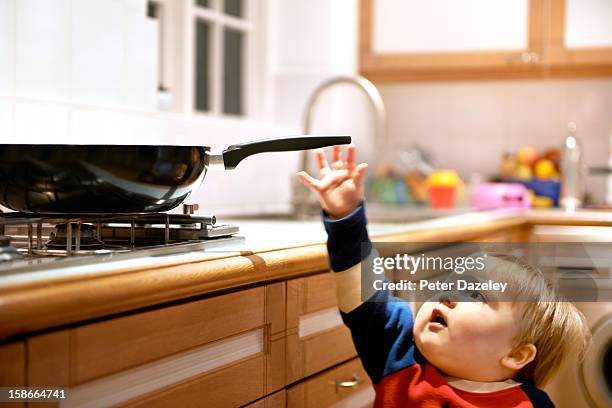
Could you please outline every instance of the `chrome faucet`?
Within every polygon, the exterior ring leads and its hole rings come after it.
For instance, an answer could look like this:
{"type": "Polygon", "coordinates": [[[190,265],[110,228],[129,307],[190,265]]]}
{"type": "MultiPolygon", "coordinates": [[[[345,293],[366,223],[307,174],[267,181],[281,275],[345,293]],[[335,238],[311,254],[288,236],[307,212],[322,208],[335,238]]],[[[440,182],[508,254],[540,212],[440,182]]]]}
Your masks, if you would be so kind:
{"type": "MultiPolygon", "coordinates": [[[[303,133],[307,135],[311,133],[314,111],[324,91],[337,85],[344,84],[354,85],[363,91],[367,97],[374,111],[375,117],[375,136],[376,146],[387,143],[387,128],[386,110],[381,96],[375,85],[367,79],[361,76],[337,76],[329,79],[320,84],[313,92],[308,99],[303,120],[303,133]]],[[[303,218],[317,213],[320,207],[316,196],[298,181],[294,179],[292,199],[293,215],[298,218],[303,218]]],[[[299,169],[309,171],[310,159],[309,151],[303,151],[299,169]]]]}

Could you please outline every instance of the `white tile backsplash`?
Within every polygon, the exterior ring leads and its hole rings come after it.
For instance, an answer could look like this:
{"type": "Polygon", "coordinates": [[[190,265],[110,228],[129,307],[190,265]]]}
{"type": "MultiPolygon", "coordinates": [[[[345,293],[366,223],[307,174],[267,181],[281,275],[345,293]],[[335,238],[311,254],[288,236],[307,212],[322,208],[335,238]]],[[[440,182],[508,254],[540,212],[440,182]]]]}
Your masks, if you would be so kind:
{"type": "Polygon", "coordinates": [[[0,90],[0,96],[14,96],[15,86],[14,87],[15,63],[15,38],[16,0],[0,0],[0,90]]]}
{"type": "Polygon", "coordinates": [[[8,101],[0,100],[0,143],[16,143],[14,136],[14,102],[8,101]]]}
{"type": "Polygon", "coordinates": [[[17,143],[40,144],[72,143],[70,132],[70,110],[68,107],[47,103],[28,103],[18,102],[15,106],[14,139],[17,143]]]}
{"type": "Polygon", "coordinates": [[[71,61],[72,101],[79,104],[116,107],[121,106],[124,101],[126,46],[126,29],[127,23],[125,15],[126,7],[124,0],[105,0],[103,8],[98,0],[79,0],[72,2],[72,33],[71,37],[72,57],[71,61]]]}
{"type": "Polygon", "coordinates": [[[70,49],[71,15],[71,0],[17,0],[16,58],[16,96],[20,98],[28,98],[41,100],[70,101],[70,65],[71,53],[70,49]]]}
{"type": "Polygon", "coordinates": [[[0,96],[12,96],[21,99],[53,101],[94,107],[115,108],[155,112],[157,105],[158,67],[158,21],[147,18],[147,0],[107,0],[101,3],[95,0],[0,0],[0,96]]]}
{"type": "Polygon", "coordinates": [[[122,145],[139,144],[165,144],[161,123],[164,119],[155,115],[140,115],[117,111],[110,111],[99,109],[73,109],[71,123],[71,133],[75,142],[86,144],[118,144],[122,145]]]}
{"type": "Polygon", "coordinates": [[[158,49],[157,45],[158,31],[158,24],[156,20],[146,18],[144,14],[129,12],[126,16],[126,61],[125,70],[124,105],[129,108],[138,110],[155,111],[157,107],[158,65],[158,49]]]}

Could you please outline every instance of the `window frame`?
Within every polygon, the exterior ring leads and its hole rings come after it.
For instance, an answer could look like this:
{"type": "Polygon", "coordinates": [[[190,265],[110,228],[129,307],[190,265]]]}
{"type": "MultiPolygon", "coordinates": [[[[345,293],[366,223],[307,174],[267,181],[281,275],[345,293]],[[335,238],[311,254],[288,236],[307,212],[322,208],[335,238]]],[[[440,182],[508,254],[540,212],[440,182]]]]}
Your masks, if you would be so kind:
{"type": "Polygon", "coordinates": [[[223,0],[210,0],[212,7],[206,8],[196,5],[195,0],[184,0],[185,16],[185,35],[184,39],[185,49],[184,67],[183,74],[186,79],[183,105],[188,114],[230,118],[247,119],[253,119],[253,101],[257,96],[253,94],[253,87],[249,85],[257,79],[253,63],[255,40],[255,25],[253,19],[254,9],[252,0],[243,0],[243,7],[244,17],[240,18],[226,14],[222,10],[223,0]],[[242,108],[243,114],[231,114],[223,112],[223,65],[224,61],[223,48],[224,27],[232,28],[244,33],[244,41],[242,49],[244,66],[242,70],[242,87],[243,91],[242,108]],[[199,19],[210,23],[211,35],[209,69],[211,81],[210,86],[210,109],[206,111],[200,111],[196,109],[195,96],[196,74],[195,70],[196,54],[196,24],[199,19]]]}
{"type": "Polygon", "coordinates": [[[267,87],[266,82],[267,63],[264,42],[267,34],[263,22],[267,13],[268,1],[243,0],[243,17],[236,17],[224,13],[222,8],[224,0],[209,0],[211,7],[205,8],[196,5],[196,0],[149,0],[163,7],[163,18],[160,39],[163,51],[160,81],[170,92],[172,99],[171,111],[205,118],[210,117],[232,120],[259,120],[268,111],[265,106],[269,101],[264,100],[264,91],[267,87]],[[244,33],[243,47],[242,90],[242,115],[223,113],[223,30],[225,26],[239,30],[244,33]],[[195,63],[196,59],[196,19],[203,19],[211,23],[211,52],[210,65],[211,80],[210,111],[196,111],[195,91],[196,81],[195,63]]]}

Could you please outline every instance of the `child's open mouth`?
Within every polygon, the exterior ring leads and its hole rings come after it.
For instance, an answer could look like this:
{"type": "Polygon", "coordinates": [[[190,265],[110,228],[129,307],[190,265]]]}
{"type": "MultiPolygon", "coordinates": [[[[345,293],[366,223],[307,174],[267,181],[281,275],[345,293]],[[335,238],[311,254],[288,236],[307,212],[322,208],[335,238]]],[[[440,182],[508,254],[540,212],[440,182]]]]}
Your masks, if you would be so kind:
{"type": "Polygon", "coordinates": [[[433,309],[429,324],[430,328],[435,329],[439,329],[446,328],[447,326],[446,320],[444,316],[440,310],[436,309],[433,309]]]}

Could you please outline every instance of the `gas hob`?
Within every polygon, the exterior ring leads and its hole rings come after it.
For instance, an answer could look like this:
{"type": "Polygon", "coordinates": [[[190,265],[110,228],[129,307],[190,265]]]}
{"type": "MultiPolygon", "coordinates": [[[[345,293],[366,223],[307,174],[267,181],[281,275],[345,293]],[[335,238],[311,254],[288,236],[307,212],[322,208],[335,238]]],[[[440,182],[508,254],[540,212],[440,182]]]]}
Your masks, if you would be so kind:
{"type": "Polygon", "coordinates": [[[185,205],[183,214],[154,213],[146,214],[35,214],[11,212],[0,214],[0,273],[26,265],[37,265],[61,262],[68,264],[70,260],[79,259],[82,264],[84,259],[88,262],[102,262],[112,257],[130,257],[179,253],[213,248],[230,243],[240,242],[244,239],[238,236],[238,227],[226,224],[218,224],[215,216],[192,214],[198,207],[193,205],[185,205]]]}

